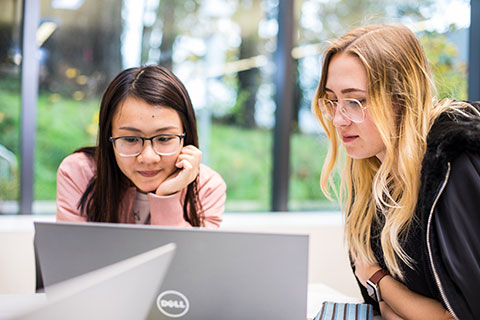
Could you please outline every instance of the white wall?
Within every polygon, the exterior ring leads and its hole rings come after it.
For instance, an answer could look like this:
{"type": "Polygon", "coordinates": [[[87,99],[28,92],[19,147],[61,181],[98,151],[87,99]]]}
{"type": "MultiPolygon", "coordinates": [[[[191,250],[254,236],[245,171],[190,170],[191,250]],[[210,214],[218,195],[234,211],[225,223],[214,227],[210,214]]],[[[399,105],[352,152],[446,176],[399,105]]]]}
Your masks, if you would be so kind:
{"type": "MultiPolygon", "coordinates": [[[[226,213],[221,229],[243,231],[280,232],[309,234],[310,238],[309,249],[309,283],[323,283],[350,297],[361,297],[349,264],[343,241],[343,230],[340,213],[298,213],[278,214],[226,213]]],[[[0,294],[9,293],[33,293],[35,288],[35,269],[33,247],[33,220],[46,221],[54,221],[54,216],[0,216],[0,294]]]]}
{"type": "Polygon", "coordinates": [[[34,228],[33,227],[33,220],[54,221],[54,216],[0,216],[0,294],[9,293],[33,293],[35,289],[35,265],[33,245],[34,228]]]}

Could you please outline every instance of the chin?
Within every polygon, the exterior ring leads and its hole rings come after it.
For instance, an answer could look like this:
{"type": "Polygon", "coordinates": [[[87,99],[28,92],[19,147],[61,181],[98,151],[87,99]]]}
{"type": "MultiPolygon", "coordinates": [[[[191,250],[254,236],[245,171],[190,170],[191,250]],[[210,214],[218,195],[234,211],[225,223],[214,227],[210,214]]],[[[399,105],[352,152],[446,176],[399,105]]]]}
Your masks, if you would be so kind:
{"type": "Polygon", "coordinates": [[[160,182],[153,184],[135,184],[136,188],[141,192],[146,193],[155,193],[156,190],[160,184],[160,182]]]}
{"type": "Polygon", "coordinates": [[[356,153],[347,153],[350,158],[358,160],[366,158],[368,158],[364,156],[356,153]]]}
{"type": "Polygon", "coordinates": [[[374,155],[358,154],[352,154],[348,153],[348,156],[352,158],[353,159],[359,160],[366,159],[373,157],[374,155]]]}

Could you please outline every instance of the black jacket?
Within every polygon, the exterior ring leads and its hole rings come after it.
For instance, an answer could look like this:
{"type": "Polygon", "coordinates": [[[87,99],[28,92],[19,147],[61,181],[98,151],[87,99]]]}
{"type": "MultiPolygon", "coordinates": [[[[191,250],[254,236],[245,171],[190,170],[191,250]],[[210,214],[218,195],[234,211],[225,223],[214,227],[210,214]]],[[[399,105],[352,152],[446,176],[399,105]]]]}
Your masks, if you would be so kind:
{"type": "MultiPolygon", "coordinates": [[[[468,118],[458,114],[443,114],[435,122],[427,138],[427,149],[422,163],[421,184],[414,222],[402,246],[406,252],[415,262],[413,270],[400,261],[400,265],[405,277],[404,283],[410,290],[439,301],[459,319],[480,319],[480,118],[468,118]]],[[[379,236],[383,221],[372,227],[371,243],[375,256],[381,267],[385,267],[379,236]]],[[[378,304],[368,296],[365,289],[360,285],[361,291],[367,303],[371,303],[378,311],[378,304]]],[[[480,104],[473,105],[480,110],[480,104]]]]}

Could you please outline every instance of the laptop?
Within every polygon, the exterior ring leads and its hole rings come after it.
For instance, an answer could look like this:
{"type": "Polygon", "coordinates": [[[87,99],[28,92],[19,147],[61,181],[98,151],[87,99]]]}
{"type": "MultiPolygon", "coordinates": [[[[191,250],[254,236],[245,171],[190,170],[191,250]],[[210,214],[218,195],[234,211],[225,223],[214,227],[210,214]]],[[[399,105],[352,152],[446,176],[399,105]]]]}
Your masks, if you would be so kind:
{"type": "Polygon", "coordinates": [[[117,319],[122,320],[145,319],[155,298],[166,273],[175,251],[175,244],[171,243],[96,270],[50,286],[46,297],[43,301],[38,299],[33,303],[23,304],[19,312],[15,312],[6,319],[26,320],[77,319],[117,319]]]}
{"type": "Polygon", "coordinates": [[[308,270],[308,235],[273,233],[241,232],[194,228],[190,229],[171,227],[99,223],[35,222],[35,245],[47,295],[51,285],[124,259],[153,248],[172,242],[176,244],[176,252],[166,276],[148,315],[148,319],[286,319],[291,320],[306,319],[308,270]]]}

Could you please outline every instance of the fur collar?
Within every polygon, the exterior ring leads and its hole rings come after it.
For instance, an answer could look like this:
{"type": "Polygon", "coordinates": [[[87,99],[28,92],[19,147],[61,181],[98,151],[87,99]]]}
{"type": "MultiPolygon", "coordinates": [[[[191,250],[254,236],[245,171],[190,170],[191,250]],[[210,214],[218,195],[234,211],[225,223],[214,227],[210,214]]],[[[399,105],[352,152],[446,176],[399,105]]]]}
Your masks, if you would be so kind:
{"type": "MultiPolygon", "coordinates": [[[[480,153],[480,117],[469,117],[456,113],[444,113],[434,123],[427,138],[427,149],[424,158],[422,162],[421,177],[422,186],[420,191],[419,204],[424,209],[429,209],[433,203],[433,199],[445,177],[447,171],[448,163],[452,161],[463,152],[480,153]]],[[[480,111],[480,103],[472,103],[472,105],[480,111]]],[[[422,210],[425,215],[429,213],[422,210]]]]}

